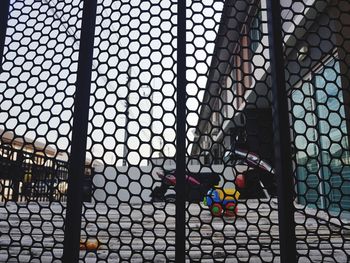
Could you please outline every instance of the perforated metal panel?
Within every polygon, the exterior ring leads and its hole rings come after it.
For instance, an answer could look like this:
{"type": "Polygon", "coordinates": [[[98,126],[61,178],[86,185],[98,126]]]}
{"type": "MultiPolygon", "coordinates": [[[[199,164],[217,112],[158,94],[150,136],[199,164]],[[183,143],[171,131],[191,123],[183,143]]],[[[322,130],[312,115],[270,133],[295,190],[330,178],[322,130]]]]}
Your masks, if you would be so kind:
{"type": "Polygon", "coordinates": [[[261,4],[257,1],[199,1],[193,1],[188,10],[188,36],[187,41],[188,89],[188,138],[191,146],[190,151],[192,161],[197,160],[193,166],[190,162],[188,167],[190,171],[220,176],[219,182],[212,186],[218,192],[227,193],[218,198],[212,193],[206,197],[208,206],[194,203],[188,205],[187,210],[188,215],[187,228],[188,258],[194,261],[211,260],[234,262],[246,262],[277,261],[279,257],[277,205],[272,203],[270,195],[277,195],[274,188],[275,178],[271,167],[266,170],[258,168],[259,158],[273,163],[271,97],[269,89],[269,51],[263,46],[268,44],[266,4],[261,4]],[[237,177],[243,177],[245,182],[240,188],[237,184],[237,177]],[[271,188],[272,193],[263,193],[267,185],[271,188]],[[270,181],[262,188],[259,181],[270,181]],[[239,191],[240,195],[231,192],[235,190],[239,191]]]}
{"type": "Polygon", "coordinates": [[[350,5],[347,0],[293,1],[248,0],[137,1],[104,0],[94,1],[20,1],[10,0],[8,21],[0,21],[1,32],[7,28],[4,39],[0,80],[0,262],[69,262],[76,259],[85,262],[349,262],[350,183],[349,171],[349,15],[350,5]]]}
{"type": "Polygon", "coordinates": [[[65,207],[68,171],[68,160],[71,131],[71,126],[78,56],[82,5],[82,1],[68,1],[57,3],[57,1],[11,1],[0,80],[0,102],[1,166],[0,170],[1,178],[0,185],[1,199],[0,262],[59,262],[62,255],[64,230],[65,207]]]}
{"type": "Polygon", "coordinates": [[[289,93],[291,124],[294,152],[293,162],[295,178],[295,216],[297,240],[297,255],[300,262],[313,262],[317,260],[321,262],[347,262],[349,258],[349,237],[348,233],[349,207],[349,134],[348,95],[349,71],[348,62],[349,46],[348,42],[349,20],[348,10],[350,6],[348,1],[319,1],[315,3],[302,2],[298,3],[288,2],[282,4],[282,14],[285,14],[284,31],[287,88],[289,93]],[[303,15],[303,21],[300,20],[303,15]]]}
{"type": "Polygon", "coordinates": [[[90,104],[88,140],[88,153],[97,169],[93,180],[94,190],[93,202],[84,204],[82,228],[82,241],[98,238],[103,253],[88,252],[81,254],[81,259],[94,258],[107,261],[124,261],[137,262],[152,261],[165,262],[175,259],[175,203],[153,203],[150,196],[154,187],[159,183],[156,174],[160,169],[175,167],[175,138],[176,104],[175,100],[176,90],[176,7],[173,1],[99,1],[96,24],[92,84],[92,94],[90,104]]]}

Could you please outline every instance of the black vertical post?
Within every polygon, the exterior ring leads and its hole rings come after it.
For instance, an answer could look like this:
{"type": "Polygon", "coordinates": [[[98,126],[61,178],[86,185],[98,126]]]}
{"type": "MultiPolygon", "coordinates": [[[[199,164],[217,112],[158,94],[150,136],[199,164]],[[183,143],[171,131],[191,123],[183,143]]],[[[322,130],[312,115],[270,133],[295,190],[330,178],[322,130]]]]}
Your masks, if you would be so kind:
{"type": "Polygon", "coordinates": [[[294,188],[291,152],[290,131],[288,100],[284,68],[285,68],[284,59],[282,33],[281,9],[279,0],[268,0],[267,3],[269,40],[272,90],[273,118],[274,143],[275,163],[275,168],[277,176],[278,190],[278,210],[279,222],[280,244],[281,262],[296,262],[296,239],[295,235],[294,206],[293,202],[294,188]]]}
{"type": "Polygon", "coordinates": [[[176,245],[175,258],[176,262],[185,262],[185,202],[186,198],[185,193],[185,183],[186,161],[186,82],[187,84],[186,77],[186,0],[178,0],[177,21],[177,94],[177,124],[176,129],[177,133],[176,142],[176,171],[177,180],[175,189],[176,193],[176,245]]]}
{"type": "Polygon", "coordinates": [[[87,136],[89,102],[91,83],[91,73],[92,67],[95,26],[97,4],[97,0],[84,0],[79,55],[77,78],[74,106],[71,152],[69,162],[68,179],[67,208],[65,224],[64,246],[63,257],[63,262],[79,262],[79,249],[81,225],[82,201],[82,191],[85,166],[85,160],[87,136]]]}
{"type": "Polygon", "coordinates": [[[6,33],[8,21],[9,12],[10,0],[1,0],[0,3],[0,74],[2,71],[2,66],[4,47],[5,43],[6,33]]]}

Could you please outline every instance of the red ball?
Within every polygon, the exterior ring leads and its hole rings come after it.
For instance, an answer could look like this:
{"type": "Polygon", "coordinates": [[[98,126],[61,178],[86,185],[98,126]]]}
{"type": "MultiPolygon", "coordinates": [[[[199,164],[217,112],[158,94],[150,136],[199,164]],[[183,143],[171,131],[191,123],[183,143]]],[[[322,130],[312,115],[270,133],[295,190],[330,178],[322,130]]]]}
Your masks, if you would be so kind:
{"type": "Polygon", "coordinates": [[[235,185],[240,188],[244,188],[245,186],[245,182],[244,175],[242,174],[238,174],[236,177],[235,181],[235,185]]]}

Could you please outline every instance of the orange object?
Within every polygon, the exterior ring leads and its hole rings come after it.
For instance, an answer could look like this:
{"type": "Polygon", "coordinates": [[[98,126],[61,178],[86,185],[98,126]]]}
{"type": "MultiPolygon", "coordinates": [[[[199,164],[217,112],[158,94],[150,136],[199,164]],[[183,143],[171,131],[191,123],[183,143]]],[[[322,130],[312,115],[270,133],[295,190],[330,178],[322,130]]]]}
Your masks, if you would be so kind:
{"type": "Polygon", "coordinates": [[[85,245],[87,250],[94,250],[98,249],[99,245],[99,244],[98,240],[94,239],[96,240],[88,240],[85,245]]]}
{"type": "Polygon", "coordinates": [[[92,240],[88,240],[84,242],[85,241],[80,240],[80,250],[97,250],[99,247],[99,241],[96,239],[92,240]]]}

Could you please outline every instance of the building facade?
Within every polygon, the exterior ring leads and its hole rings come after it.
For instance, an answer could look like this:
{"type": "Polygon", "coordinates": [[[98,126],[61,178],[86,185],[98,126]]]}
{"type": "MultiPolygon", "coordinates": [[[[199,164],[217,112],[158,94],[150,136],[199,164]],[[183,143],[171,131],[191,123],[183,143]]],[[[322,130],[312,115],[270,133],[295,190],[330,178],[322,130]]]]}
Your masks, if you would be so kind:
{"type": "MultiPolygon", "coordinates": [[[[341,0],[325,1],[304,0],[297,3],[293,1],[283,1],[282,8],[286,84],[289,96],[291,139],[293,151],[293,163],[295,178],[296,199],[298,203],[336,213],[350,211],[350,187],[349,122],[350,38],[349,16],[350,2],[341,0]]],[[[243,3],[239,1],[225,7],[214,56],[208,76],[208,80],[200,114],[197,131],[193,142],[192,155],[207,156],[204,160],[208,163],[220,162],[224,151],[230,148],[233,143],[242,142],[238,135],[244,134],[243,147],[258,153],[265,159],[273,161],[271,91],[266,1],[246,1],[245,9],[238,5],[243,3]],[[245,10],[238,16],[234,13],[238,10],[245,10]]]]}

